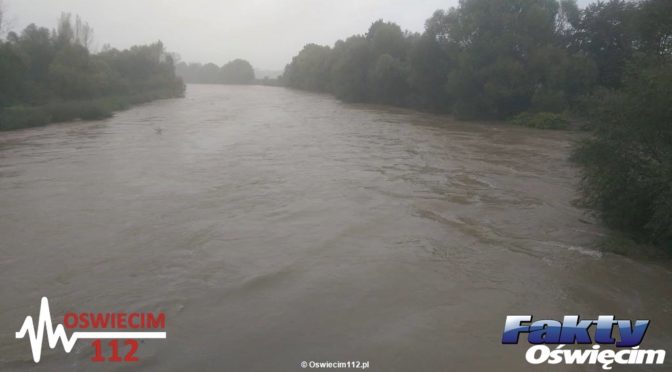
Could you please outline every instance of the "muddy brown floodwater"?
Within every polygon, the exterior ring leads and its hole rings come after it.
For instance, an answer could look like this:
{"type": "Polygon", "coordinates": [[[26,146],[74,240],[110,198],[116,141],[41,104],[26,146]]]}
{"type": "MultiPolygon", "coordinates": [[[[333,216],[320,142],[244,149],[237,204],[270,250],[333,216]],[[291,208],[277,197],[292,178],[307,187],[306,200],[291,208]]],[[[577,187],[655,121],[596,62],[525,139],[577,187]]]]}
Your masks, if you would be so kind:
{"type": "MultiPolygon", "coordinates": [[[[185,99],[159,101],[130,109],[104,121],[61,124],[0,134],[0,369],[42,371],[82,370],[227,371],[295,371],[301,361],[370,361],[372,371],[519,371],[527,367],[522,346],[500,344],[506,314],[531,314],[541,319],[554,319],[572,313],[586,318],[608,313],[624,319],[652,319],[642,347],[672,349],[672,265],[601,253],[592,248],[606,231],[574,205],[578,175],[567,158],[578,133],[537,130],[501,125],[456,122],[446,117],[388,108],[343,104],[330,97],[277,88],[192,85],[185,99]],[[167,340],[141,342],[134,365],[90,362],[93,350],[88,340],[79,340],[71,354],[44,346],[41,363],[34,365],[28,341],[13,338],[27,315],[38,316],[41,296],[48,296],[54,321],[60,323],[67,311],[164,311],[167,317],[167,340]]],[[[670,360],[663,365],[638,370],[670,370],[670,360]]],[[[600,370],[574,366],[562,370],[600,370]]],[[[632,366],[614,366],[614,370],[633,370],[632,366]]]]}

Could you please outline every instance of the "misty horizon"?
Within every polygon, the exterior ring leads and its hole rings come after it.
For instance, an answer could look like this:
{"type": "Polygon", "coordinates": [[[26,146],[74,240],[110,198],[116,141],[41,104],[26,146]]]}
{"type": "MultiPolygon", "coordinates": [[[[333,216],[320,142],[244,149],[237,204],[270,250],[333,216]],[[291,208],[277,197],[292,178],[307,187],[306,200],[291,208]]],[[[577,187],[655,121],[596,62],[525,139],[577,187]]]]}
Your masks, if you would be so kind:
{"type": "MultiPolygon", "coordinates": [[[[189,2],[151,0],[139,3],[128,0],[114,1],[59,0],[39,3],[14,0],[3,0],[11,31],[19,32],[31,23],[52,29],[63,12],[78,15],[94,29],[93,51],[99,51],[106,44],[118,49],[155,42],[161,40],[168,50],[180,56],[180,60],[189,63],[214,63],[220,66],[237,58],[248,60],[257,71],[281,72],[304,45],[312,43],[331,46],[337,41],[355,34],[365,34],[372,22],[381,19],[399,24],[403,30],[422,33],[426,20],[437,10],[457,6],[459,0],[394,0],[390,1],[376,0],[329,2],[298,0],[283,2],[267,0],[245,1],[225,1],[201,0],[189,2]]],[[[591,1],[579,0],[578,4],[583,7],[591,1]]]]}

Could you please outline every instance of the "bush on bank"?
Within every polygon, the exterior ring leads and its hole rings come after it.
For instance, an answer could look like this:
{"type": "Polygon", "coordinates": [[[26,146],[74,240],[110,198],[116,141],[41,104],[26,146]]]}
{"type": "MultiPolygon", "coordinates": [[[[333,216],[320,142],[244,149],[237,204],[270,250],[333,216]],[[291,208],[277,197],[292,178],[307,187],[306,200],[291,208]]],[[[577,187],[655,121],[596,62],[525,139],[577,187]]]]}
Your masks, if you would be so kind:
{"type": "Polygon", "coordinates": [[[582,200],[584,205],[595,210],[608,226],[624,232],[639,242],[654,244],[672,250],[672,88],[672,63],[657,59],[648,68],[634,68],[627,78],[622,90],[605,90],[595,96],[591,117],[595,135],[579,144],[572,158],[582,166],[582,200]]]}
{"type": "Polygon", "coordinates": [[[525,112],[514,116],[510,121],[512,124],[540,129],[567,129],[569,126],[569,121],[561,114],[547,112],[531,113],[525,112]]]}

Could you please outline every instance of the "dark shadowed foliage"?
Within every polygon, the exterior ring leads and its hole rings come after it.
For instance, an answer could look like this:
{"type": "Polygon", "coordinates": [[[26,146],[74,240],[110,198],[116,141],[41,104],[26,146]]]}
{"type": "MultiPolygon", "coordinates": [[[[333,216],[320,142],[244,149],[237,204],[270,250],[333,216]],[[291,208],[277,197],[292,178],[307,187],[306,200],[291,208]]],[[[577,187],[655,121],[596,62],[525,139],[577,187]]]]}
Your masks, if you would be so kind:
{"type": "Polygon", "coordinates": [[[446,11],[437,11],[426,23],[426,31],[421,35],[403,32],[398,25],[380,20],[373,23],[365,35],[352,37],[336,43],[333,48],[309,44],[286,67],[283,82],[288,86],[301,89],[330,92],[347,101],[384,103],[452,113],[465,118],[507,118],[527,110],[560,112],[592,90],[597,74],[595,64],[585,51],[573,51],[566,46],[574,31],[572,24],[581,14],[574,2],[566,1],[562,7],[554,0],[508,0],[502,1],[471,0],[460,2],[460,6],[446,11]]]}
{"type": "Polygon", "coordinates": [[[624,88],[620,90],[605,90],[596,95],[592,115],[596,135],[579,146],[574,156],[577,162],[582,165],[584,176],[582,186],[585,204],[596,210],[608,225],[628,233],[641,241],[660,244],[672,250],[672,88],[672,64],[668,61],[659,61],[647,67],[636,66],[624,79],[624,88]]]}
{"type": "Polygon", "coordinates": [[[284,77],[285,83],[292,87],[305,90],[320,92],[326,92],[330,90],[331,86],[331,78],[330,74],[331,64],[331,55],[332,51],[330,47],[313,44],[308,44],[294,57],[286,70],[284,77]]]}

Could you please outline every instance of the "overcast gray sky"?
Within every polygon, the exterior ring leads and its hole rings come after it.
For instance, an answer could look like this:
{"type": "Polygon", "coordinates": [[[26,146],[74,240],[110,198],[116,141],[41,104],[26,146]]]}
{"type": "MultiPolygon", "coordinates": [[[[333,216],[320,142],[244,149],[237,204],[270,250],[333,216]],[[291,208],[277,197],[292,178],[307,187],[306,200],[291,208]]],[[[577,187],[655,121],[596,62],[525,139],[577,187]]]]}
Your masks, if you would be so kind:
{"type": "MultiPolygon", "coordinates": [[[[189,62],[213,62],[219,65],[236,58],[248,59],[256,68],[281,70],[304,45],[310,42],[331,45],[337,40],[358,33],[364,33],[372,22],[380,18],[400,24],[405,29],[422,32],[425,20],[437,9],[446,9],[457,4],[458,0],[4,0],[6,10],[15,30],[20,30],[31,23],[53,29],[60,12],[78,14],[94,28],[95,44],[100,47],[106,42],[120,49],[161,39],[169,50],[180,54],[183,60],[189,62]]],[[[589,0],[580,0],[581,5],[589,0]]]]}

